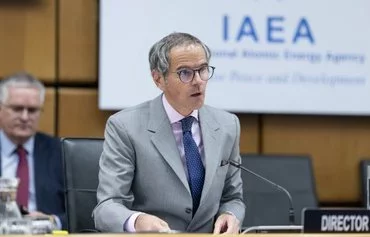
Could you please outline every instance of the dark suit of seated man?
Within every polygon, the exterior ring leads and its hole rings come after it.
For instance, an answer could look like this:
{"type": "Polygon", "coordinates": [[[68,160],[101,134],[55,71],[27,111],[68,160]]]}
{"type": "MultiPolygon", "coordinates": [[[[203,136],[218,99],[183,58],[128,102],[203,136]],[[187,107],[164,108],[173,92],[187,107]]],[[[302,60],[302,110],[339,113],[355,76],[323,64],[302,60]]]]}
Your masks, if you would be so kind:
{"type": "Polygon", "coordinates": [[[59,229],[66,229],[65,201],[64,200],[64,186],[62,170],[61,151],[59,139],[50,136],[45,134],[36,132],[45,96],[45,86],[31,75],[26,73],[17,73],[6,78],[0,82],[0,111],[1,127],[0,134],[1,164],[0,175],[3,177],[18,177],[20,181],[17,193],[17,203],[25,214],[34,217],[47,217],[54,221],[59,229]]]}

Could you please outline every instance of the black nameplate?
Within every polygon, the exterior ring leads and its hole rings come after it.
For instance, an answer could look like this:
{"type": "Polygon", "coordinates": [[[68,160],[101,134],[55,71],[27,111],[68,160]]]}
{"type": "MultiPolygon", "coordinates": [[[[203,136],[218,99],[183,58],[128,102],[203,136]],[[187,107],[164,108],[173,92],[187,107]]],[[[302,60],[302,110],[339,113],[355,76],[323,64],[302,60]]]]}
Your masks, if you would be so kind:
{"type": "Polygon", "coordinates": [[[363,233],[361,232],[370,233],[370,210],[364,209],[305,209],[303,212],[303,232],[306,233],[363,233]]]}

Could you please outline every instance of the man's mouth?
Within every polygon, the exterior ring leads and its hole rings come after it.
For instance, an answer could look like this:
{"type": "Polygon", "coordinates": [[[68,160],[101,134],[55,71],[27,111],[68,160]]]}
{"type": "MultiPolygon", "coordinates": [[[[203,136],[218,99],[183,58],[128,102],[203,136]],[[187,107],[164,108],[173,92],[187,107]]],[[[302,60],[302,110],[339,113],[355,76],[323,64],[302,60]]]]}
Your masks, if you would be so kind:
{"type": "Polygon", "coordinates": [[[192,97],[196,97],[201,95],[203,93],[200,92],[195,93],[191,94],[192,97]]]}
{"type": "Polygon", "coordinates": [[[26,129],[27,129],[30,127],[26,124],[19,124],[17,127],[23,130],[26,129]]]}

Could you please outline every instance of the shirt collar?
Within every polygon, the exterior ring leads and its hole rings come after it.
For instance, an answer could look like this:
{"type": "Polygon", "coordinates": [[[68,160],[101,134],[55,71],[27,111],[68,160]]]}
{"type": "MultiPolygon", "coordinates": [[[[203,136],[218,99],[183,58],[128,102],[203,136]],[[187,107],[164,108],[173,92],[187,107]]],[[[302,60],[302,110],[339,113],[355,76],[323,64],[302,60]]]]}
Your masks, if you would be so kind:
{"type": "MultiPolygon", "coordinates": [[[[6,156],[11,156],[15,149],[16,149],[17,145],[12,142],[4,132],[3,130],[0,130],[0,146],[3,152],[6,156]]],[[[34,136],[33,136],[27,140],[23,145],[24,149],[26,150],[28,154],[33,154],[34,146],[34,136]]]]}
{"type": "MultiPolygon", "coordinates": [[[[169,119],[171,124],[178,122],[185,117],[176,111],[169,103],[164,94],[162,96],[162,102],[165,110],[169,119]]],[[[193,112],[188,116],[193,116],[197,121],[198,119],[198,110],[193,110],[193,112]]]]}

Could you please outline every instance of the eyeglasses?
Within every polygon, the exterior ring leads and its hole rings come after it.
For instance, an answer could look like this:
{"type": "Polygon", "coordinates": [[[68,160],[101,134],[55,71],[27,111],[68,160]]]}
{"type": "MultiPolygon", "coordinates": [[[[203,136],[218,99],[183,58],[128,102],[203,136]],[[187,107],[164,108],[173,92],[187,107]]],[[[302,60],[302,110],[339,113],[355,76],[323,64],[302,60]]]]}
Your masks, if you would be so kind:
{"type": "Polygon", "coordinates": [[[183,83],[188,83],[190,82],[194,79],[195,75],[195,74],[197,71],[200,77],[203,81],[207,81],[208,80],[213,76],[215,67],[211,66],[202,66],[201,68],[197,69],[192,69],[188,68],[184,69],[181,69],[173,73],[177,73],[179,78],[183,83]]]}
{"type": "Polygon", "coordinates": [[[22,113],[26,110],[30,116],[35,115],[39,113],[42,109],[39,107],[29,107],[14,105],[9,105],[3,104],[4,107],[8,108],[14,113],[18,115],[22,115],[22,113]]]}

